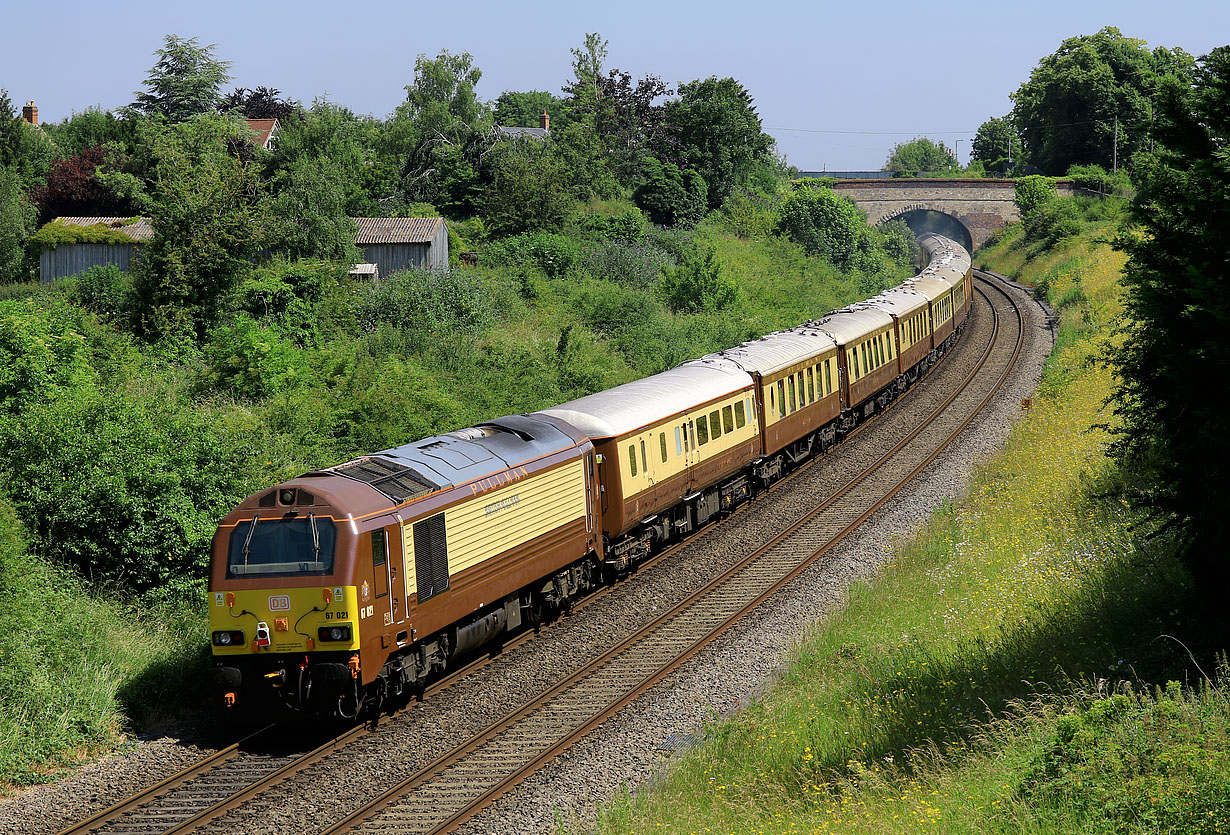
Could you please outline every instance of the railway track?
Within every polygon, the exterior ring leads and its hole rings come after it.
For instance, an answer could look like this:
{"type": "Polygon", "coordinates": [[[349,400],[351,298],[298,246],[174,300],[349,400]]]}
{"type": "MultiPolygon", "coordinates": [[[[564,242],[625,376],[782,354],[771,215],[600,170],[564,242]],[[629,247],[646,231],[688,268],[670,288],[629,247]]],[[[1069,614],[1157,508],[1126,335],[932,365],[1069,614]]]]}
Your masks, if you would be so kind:
{"type": "MultiPolygon", "coordinates": [[[[458,827],[564,749],[655,685],[827,552],[841,538],[860,525],[960,433],[1003,382],[1020,352],[1024,331],[1020,315],[1008,295],[983,277],[979,291],[994,317],[990,336],[977,366],[928,419],[814,509],[681,602],[553,686],[434,761],[398,782],[323,830],[328,833],[351,831],[444,832],[458,827]],[[1009,301],[999,307],[1016,315],[1001,316],[987,298],[997,295],[1009,301]]],[[[139,795],[69,829],[63,833],[173,833],[227,828],[224,815],[367,734],[371,727],[361,725],[304,753],[274,755],[258,734],[221,751],[139,795]]],[[[429,693],[448,689],[486,661],[480,658],[432,686],[429,693]]],[[[655,563],[704,539],[704,533],[655,557],[655,563]]],[[[507,642],[506,651],[529,637],[525,633],[507,642]]],[[[601,598],[606,590],[582,602],[581,607],[601,598]]]]}

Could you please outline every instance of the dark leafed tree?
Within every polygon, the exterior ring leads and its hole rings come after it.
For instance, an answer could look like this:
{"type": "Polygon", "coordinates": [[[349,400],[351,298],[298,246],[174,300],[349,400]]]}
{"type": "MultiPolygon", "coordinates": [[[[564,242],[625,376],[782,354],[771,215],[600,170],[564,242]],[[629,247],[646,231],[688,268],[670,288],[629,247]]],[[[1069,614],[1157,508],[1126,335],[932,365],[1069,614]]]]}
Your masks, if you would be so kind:
{"type": "Polygon", "coordinates": [[[41,223],[58,216],[130,216],[134,208],[127,199],[117,195],[96,176],[102,166],[117,170],[124,164],[121,156],[112,148],[95,147],[86,149],[77,154],[57,160],[47,175],[46,185],[32,190],[32,197],[39,207],[41,223]]]}
{"type": "Polygon", "coordinates": [[[1151,52],[1142,40],[1124,37],[1116,27],[1107,27],[1092,35],[1066,39],[1055,53],[1042,59],[1026,81],[1011,96],[1014,106],[1011,116],[1022,138],[1030,163],[1050,175],[1061,175],[1073,164],[1097,164],[1109,169],[1114,164],[1116,137],[1120,164],[1149,145],[1156,95],[1163,78],[1176,77],[1185,82],[1190,79],[1192,60],[1184,51],[1159,48],[1151,52]]]}
{"type": "Polygon", "coordinates": [[[1230,219],[1230,47],[1218,47],[1197,64],[1192,85],[1171,77],[1159,90],[1156,130],[1157,153],[1139,156],[1134,175],[1137,192],[1131,215],[1140,228],[1121,237],[1118,245],[1130,255],[1124,273],[1127,296],[1124,345],[1113,357],[1120,377],[1117,411],[1122,420],[1117,449],[1128,460],[1154,468],[1147,493],[1137,497],[1181,527],[1187,538],[1188,564],[1201,587],[1224,613],[1224,593],[1230,578],[1230,561],[1225,544],[1230,533],[1230,417],[1221,398],[1230,373],[1230,270],[1225,236],[1230,219]]]}
{"type": "Polygon", "coordinates": [[[298,101],[282,96],[278,89],[259,86],[254,89],[237,88],[222,98],[218,108],[221,113],[236,110],[249,119],[277,119],[283,122],[302,114],[302,103],[298,101]]]}
{"type": "Polygon", "coordinates": [[[199,114],[214,111],[220,100],[220,88],[231,78],[228,74],[230,63],[216,59],[213,54],[216,45],[201,46],[195,38],[181,38],[173,34],[165,36],[165,46],[154,53],[160,58],[151,69],[145,82],[146,91],[138,93],[132,108],[147,115],[163,117],[172,122],[182,121],[199,114]]]}
{"type": "Polygon", "coordinates": [[[749,92],[736,79],[712,77],[680,85],[678,98],[666,106],[665,121],[676,128],[683,165],[698,172],[707,184],[709,207],[719,208],[752,164],[768,159],[773,146],[773,139],[761,131],[761,123],[749,92]]]}

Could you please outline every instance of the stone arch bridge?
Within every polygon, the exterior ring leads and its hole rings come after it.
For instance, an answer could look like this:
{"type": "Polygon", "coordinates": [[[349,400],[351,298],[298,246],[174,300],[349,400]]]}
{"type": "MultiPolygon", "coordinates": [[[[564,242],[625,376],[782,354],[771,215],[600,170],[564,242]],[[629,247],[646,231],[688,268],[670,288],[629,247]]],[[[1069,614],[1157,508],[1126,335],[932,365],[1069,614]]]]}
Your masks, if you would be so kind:
{"type": "MultiPolygon", "coordinates": [[[[983,244],[993,231],[1020,218],[1015,202],[1015,179],[937,179],[895,178],[840,180],[833,185],[834,190],[850,198],[867,213],[869,222],[875,225],[921,211],[935,211],[946,215],[956,221],[968,232],[970,244],[975,248],[983,244]]],[[[1075,192],[1070,181],[1061,180],[1056,183],[1060,196],[1067,196],[1075,192]]]]}

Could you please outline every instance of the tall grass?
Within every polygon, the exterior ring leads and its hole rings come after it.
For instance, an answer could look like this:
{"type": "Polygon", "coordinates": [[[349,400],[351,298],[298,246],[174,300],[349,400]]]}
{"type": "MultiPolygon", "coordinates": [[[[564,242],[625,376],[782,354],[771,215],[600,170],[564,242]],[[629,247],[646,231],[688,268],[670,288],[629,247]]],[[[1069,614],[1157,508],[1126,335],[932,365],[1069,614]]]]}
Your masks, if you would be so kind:
{"type": "Polygon", "coordinates": [[[84,757],[120,742],[131,720],[154,721],[194,689],[184,687],[203,663],[203,620],[198,606],[125,607],[90,594],[74,573],[52,567],[26,549],[16,514],[8,503],[0,501],[0,587],[3,591],[3,605],[0,609],[0,792],[7,786],[47,780],[84,757]]]}

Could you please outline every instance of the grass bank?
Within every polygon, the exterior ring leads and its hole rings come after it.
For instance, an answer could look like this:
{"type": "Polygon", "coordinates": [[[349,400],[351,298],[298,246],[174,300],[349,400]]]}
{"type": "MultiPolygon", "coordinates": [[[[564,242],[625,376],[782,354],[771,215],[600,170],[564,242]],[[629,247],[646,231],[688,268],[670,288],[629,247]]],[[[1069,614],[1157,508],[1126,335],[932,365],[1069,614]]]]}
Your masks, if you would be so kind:
{"type": "Polygon", "coordinates": [[[1190,585],[1167,538],[1147,529],[1122,500],[1123,477],[1108,458],[1105,405],[1112,379],[1095,360],[1112,345],[1111,326],[1121,307],[1117,280],[1123,258],[1096,239],[1108,229],[1097,227],[1046,252],[1031,251],[1019,228],[1007,232],[976,261],[1043,287],[1061,314],[1061,335],[1035,399],[1000,455],[976,472],[966,498],[941,510],[874,581],[855,587],[841,613],[807,631],[784,678],[760,704],[708,729],[707,741],[681,757],[653,790],[618,801],[602,813],[600,832],[894,832],[1227,831],[1230,824],[1230,773],[1225,770],[1230,703],[1224,691],[1204,682],[1178,640],[1196,645],[1200,629],[1185,612],[1190,585]]]}

